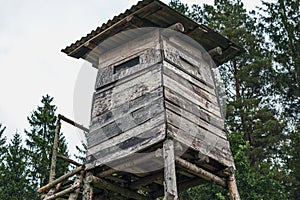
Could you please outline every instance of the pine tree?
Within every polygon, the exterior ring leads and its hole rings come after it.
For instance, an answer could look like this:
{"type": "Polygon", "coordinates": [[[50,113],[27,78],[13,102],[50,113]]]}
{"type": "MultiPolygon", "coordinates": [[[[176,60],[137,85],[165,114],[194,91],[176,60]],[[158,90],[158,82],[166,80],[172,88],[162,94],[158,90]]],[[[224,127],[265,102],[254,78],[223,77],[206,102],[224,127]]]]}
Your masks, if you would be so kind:
{"type": "Polygon", "coordinates": [[[280,73],[277,83],[281,93],[279,100],[284,115],[289,118],[290,125],[294,126],[300,118],[300,89],[299,91],[300,83],[300,12],[300,0],[276,0],[274,1],[263,1],[264,8],[260,9],[264,11],[261,16],[264,21],[264,27],[266,32],[270,38],[271,42],[273,45],[274,65],[280,73]]]}
{"type": "MultiPolygon", "coordinates": [[[[30,165],[31,169],[31,177],[32,175],[31,183],[37,188],[47,184],[49,180],[49,174],[51,162],[52,150],[57,118],[55,114],[56,106],[52,104],[53,98],[48,95],[43,96],[41,101],[42,105],[32,112],[31,116],[27,118],[30,125],[31,129],[30,131],[24,130],[27,136],[26,143],[29,154],[30,165]]],[[[66,143],[65,138],[61,132],[59,139],[58,153],[67,157],[68,157],[68,152],[66,143]]],[[[58,158],[57,162],[56,173],[57,177],[63,175],[68,169],[68,164],[58,158]]]]}
{"type": "MultiPolygon", "coordinates": [[[[241,0],[215,0],[214,6],[203,5],[202,9],[199,5],[193,5],[192,9],[186,8],[181,8],[187,5],[181,3],[178,7],[186,14],[198,22],[203,23],[214,29],[244,49],[244,53],[219,67],[219,70],[224,81],[228,102],[227,102],[226,125],[229,136],[230,143],[239,145],[232,145],[231,148],[233,152],[237,169],[237,179],[242,199],[247,199],[253,197],[260,199],[280,199],[284,198],[284,188],[280,184],[281,180],[277,180],[275,174],[280,172],[279,165],[281,155],[277,153],[282,144],[281,139],[284,137],[283,130],[286,124],[281,121],[277,111],[272,105],[275,94],[277,71],[273,68],[271,55],[265,42],[263,33],[260,28],[260,24],[253,11],[251,15],[246,11],[241,0]],[[251,189],[252,193],[248,194],[251,189]]],[[[197,199],[222,199],[226,198],[226,192],[213,186],[205,186],[198,188],[197,193],[202,194],[207,194],[213,189],[214,192],[205,197],[197,197],[197,199]]],[[[177,0],[172,2],[177,4],[181,2],[177,0]]]]}
{"type": "Polygon", "coordinates": [[[2,192],[6,183],[5,183],[4,179],[5,175],[5,167],[4,162],[5,164],[4,157],[6,153],[6,137],[4,136],[4,132],[6,128],[7,127],[2,127],[2,124],[0,124],[0,199],[2,199],[2,192]]]}
{"type": "Polygon", "coordinates": [[[2,188],[0,194],[0,199],[21,200],[34,199],[38,199],[38,195],[31,186],[29,182],[29,172],[27,160],[28,155],[26,149],[22,145],[22,140],[19,134],[16,133],[7,148],[7,152],[4,156],[5,162],[5,175],[2,180],[5,183],[2,188]]]}

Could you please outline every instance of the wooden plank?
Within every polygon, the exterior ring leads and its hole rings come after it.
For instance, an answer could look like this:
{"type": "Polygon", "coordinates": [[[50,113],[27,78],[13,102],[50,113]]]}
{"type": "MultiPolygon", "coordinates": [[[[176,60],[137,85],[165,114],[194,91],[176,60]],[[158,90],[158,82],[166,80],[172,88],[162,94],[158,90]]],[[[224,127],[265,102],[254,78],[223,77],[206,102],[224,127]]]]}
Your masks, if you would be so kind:
{"type": "Polygon", "coordinates": [[[143,133],[134,137],[130,137],[130,139],[124,142],[112,147],[109,149],[103,149],[102,152],[93,154],[89,154],[89,156],[87,156],[87,167],[90,168],[101,165],[104,163],[108,163],[115,160],[125,157],[134,153],[142,151],[142,150],[151,146],[163,140],[165,136],[165,124],[163,124],[159,126],[151,129],[147,131],[141,130],[138,131],[143,133]]]}
{"type": "MultiPolygon", "coordinates": [[[[111,50],[109,50],[99,56],[99,64],[98,68],[100,68],[115,64],[125,59],[133,56],[145,50],[150,48],[154,48],[159,49],[159,33],[158,29],[149,29],[150,31],[151,32],[144,34],[143,30],[139,31],[140,30],[133,31],[135,30],[130,30],[133,34],[137,34],[137,38],[134,39],[129,41],[126,37],[126,33],[128,34],[131,32],[125,32],[121,33],[123,38],[124,44],[119,45],[118,48],[115,48],[111,50]]],[[[100,43],[100,47],[101,49],[101,45],[100,43]]]]}
{"type": "Polygon", "coordinates": [[[208,145],[213,145],[217,144],[222,145],[221,149],[224,148],[229,148],[229,144],[227,140],[223,138],[222,138],[215,134],[205,129],[194,122],[190,121],[183,117],[182,116],[170,111],[171,110],[166,110],[167,123],[169,123],[178,128],[186,132],[192,137],[199,138],[203,139],[205,143],[208,143],[208,145]]]}
{"type": "Polygon", "coordinates": [[[93,118],[91,122],[91,132],[95,130],[95,128],[99,128],[99,125],[102,126],[109,124],[126,115],[132,112],[148,105],[155,101],[163,96],[162,86],[158,88],[143,95],[120,106],[109,111],[105,112],[105,113],[93,118]]]}
{"type": "Polygon", "coordinates": [[[227,139],[227,135],[226,135],[225,131],[217,127],[216,127],[209,123],[205,121],[196,115],[194,113],[198,111],[196,111],[193,113],[189,112],[185,110],[182,108],[175,106],[177,105],[172,104],[169,102],[165,102],[166,108],[175,113],[195,124],[196,124],[200,127],[222,138],[227,139]]]}
{"type": "Polygon", "coordinates": [[[181,109],[185,110],[191,113],[192,113],[200,118],[216,127],[221,129],[224,130],[224,120],[220,117],[213,115],[206,110],[202,108],[201,107],[201,106],[195,104],[191,101],[180,94],[171,90],[167,88],[164,88],[164,91],[165,99],[173,104],[177,106],[181,109]]]}
{"type": "Polygon", "coordinates": [[[205,135],[197,133],[197,134],[190,135],[189,132],[183,130],[178,128],[171,124],[167,124],[167,133],[170,137],[171,136],[180,142],[187,145],[190,148],[196,151],[201,155],[206,155],[218,162],[226,167],[235,165],[234,164],[234,163],[232,155],[230,151],[229,144],[229,142],[222,139],[221,138],[216,141],[210,142],[215,144],[213,146],[209,146],[209,142],[205,141],[205,135]]]}
{"type": "Polygon", "coordinates": [[[165,75],[163,75],[163,82],[164,86],[172,90],[177,92],[181,95],[188,99],[195,104],[200,106],[201,108],[218,117],[219,117],[223,116],[221,114],[220,107],[216,105],[215,105],[203,98],[201,98],[195,93],[188,88],[185,87],[181,85],[176,81],[172,79],[165,75]]]}
{"type": "Polygon", "coordinates": [[[91,147],[104,142],[120,134],[140,125],[149,120],[159,117],[159,116],[164,110],[164,103],[163,98],[160,98],[143,107],[133,111],[132,112],[125,115],[119,117],[118,114],[115,119],[115,120],[108,124],[100,125],[102,124],[95,125],[91,131],[87,136],[88,148],[92,148],[91,147]]]}
{"type": "Polygon", "coordinates": [[[178,199],[177,189],[176,178],[175,159],[175,156],[174,143],[172,139],[168,139],[164,141],[163,146],[164,167],[164,192],[165,190],[164,199],[167,200],[174,200],[178,199]]]}
{"type": "Polygon", "coordinates": [[[211,89],[209,90],[213,93],[210,93],[205,90],[207,87],[199,81],[198,80],[198,84],[195,84],[190,82],[175,72],[179,71],[183,72],[180,69],[173,67],[173,69],[170,69],[168,65],[163,67],[163,74],[167,76],[174,80],[186,88],[190,89],[191,90],[202,98],[204,98],[215,105],[219,105],[215,91],[211,89]],[[200,87],[197,85],[201,85],[200,87]],[[204,85],[204,89],[203,87],[204,85]]]}
{"type": "Polygon", "coordinates": [[[93,176],[89,176],[88,179],[88,181],[89,183],[94,185],[99,188],[108,190],[121,194],[121,195],[126,197],[135,199],[140,200],[144,200],[146,197],[143,195],[139,194],[136,192],[129,189],[118,186],[101,178],[93,176]]]}
{"type": "Polygon", "coordinates": [[[59,183],[76,174],[81,171],[85,169],[85,167],[83,166],[81,166],[64,175],[56,179],[44,186],[38,189],[38,192],[41,193],[44,191],[49,189],[53,187],[59,183]]]}
{"type": "Polygon", "coordinates": [[[200,88],[201,88],[211,94],[215,95],[216,93],[214,89],[214,88],[207,86],[204,82],[200,81],[197,77],[195,77],[190,74],[185,72],[185,70],[181,68],[171,64],[168,62],[164,61],[163,64],[163,70],[167,69],[168,71],[166,73],[167,75],[169,70],[177,74],[179,76],[183,78],[189,82],[194,85],[196,85],[200,88]]]}
{"type": "Polygon", "coordinates": [[[130,101],[143,95],[161,86],[161,65],[156,65],[144,74],[137,77],[127,82],[120,82],[123,83],[118,85],[108,90],[95,93],[93,101],[92,114],[92,118],[101,114],[130,101]]]}

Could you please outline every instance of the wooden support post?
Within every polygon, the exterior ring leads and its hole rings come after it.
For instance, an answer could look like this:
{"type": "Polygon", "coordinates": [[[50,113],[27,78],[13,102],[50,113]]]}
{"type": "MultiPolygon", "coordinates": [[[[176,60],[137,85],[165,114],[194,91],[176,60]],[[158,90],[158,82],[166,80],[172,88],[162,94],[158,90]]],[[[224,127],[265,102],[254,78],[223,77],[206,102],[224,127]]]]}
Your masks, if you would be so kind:
{"type": "MultiPolygon", "coordinates": [[[[78,174],[74,182],[74,186],[75,185],[79,184],[81,186],[83,178],[83,176],[84,172],[82,171],[81,170],[80,174],[78,174]]],[[[77,200],[80,190],[80,187],[79,187],[72,193],[71,193],[68,200],[77,200]]]]}
{"type": "MultiPolygon", "coordinates": [[[[130,198],[131,198],[139,200],[144,200],[146,197],[140,194],[136,193],[136,192],[129,189],[124,188],[111,183],[101,178],[100,178],[93,176],[88,176],[87,178],[87,182],[91,184],[96,186],[97,187],[102,189],[106,189],[120,194],[125,197],[130,198]]],[[[85,198],[84,200],[86,200],[85,198]]]]}
{"type": "Polygon", "coordinates": [[[57,153],[58,149],[58,145],[60,130],[61,126],[60,117],[58,117],[56,126],[54,140],[52,154],[51,165],[50,169],[49,182],[51,182],[55,179],[56,171],[55,173],[56,169],[57,153]]]}
{"type": "Polygon", "coordinates": [[[87,172],[86,175],[86,179],[85,177],[84,183],[83,196],[82,200],[92,200],[93,198],[93,188],[89,180],[90,180],[93,175],[93,173],[91,172],[87,172]]]}
{"type": "Polygon", "coordinates": [[[172,139],[166,139],[168,140],[164,141],[163,148],[164,168],[164,189],[165,193],[164,198],[166,200],[174,200],[178,199],[177,187],[176,180],[175,158],[174,147],[174,143],[172,139]]]}
{"type": "Polygon", "coordinates": [[[228,177],[228,188],[230,196],[230,199],[233,200],[240,200],[240,198],[236,183],[236,181],[234,173],[232,174],[228,177]]]}
{"type": "Polygon", "coordinates": [[[81,166],[64,175],[55,180],[54,180],[46,185],[38,189],[38,192],[41,193],[44,191],[49,189],[53,187],[64,180],[74,175],[83,170],[84,170],[84,166],[81,166]]]}

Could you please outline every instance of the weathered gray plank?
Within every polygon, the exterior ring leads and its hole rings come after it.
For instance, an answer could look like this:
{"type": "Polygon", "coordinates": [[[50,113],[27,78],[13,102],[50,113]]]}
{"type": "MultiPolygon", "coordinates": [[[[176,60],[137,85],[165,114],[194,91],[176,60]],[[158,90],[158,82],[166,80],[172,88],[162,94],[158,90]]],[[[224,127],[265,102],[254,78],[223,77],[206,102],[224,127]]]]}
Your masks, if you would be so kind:
{"type": "Polygon", "coordinates": [[[172,70],[170,69],[166,66],[164,66],[163,71],[164,74],[169,77],[178,82],[178,84],[182,85],[191,90],[202,98],[204,98],[214,104],[218,106],[219,104],[215,93],[210,93],[201,87],[198,86],[198,84],[194,84],[190,82],[184,78],[180,76],[175,72],[177,71],[181,71],[180,69],[176,68],[172,70]]]}
{"type": "Polygon", "coordinates": [[[95,145],[101,142],[103,142],[117,135],[141,124],[155,117],[164,111],[164,103],[163,98],[161,98],[157,100],[152,102],[148,105],[125,115],[115,119],[115,120],[108,124],[103,125],[101,124],[95,124],[87,135],[87,140],[89,148],[90,147],[95,145]]]}
{"type": "Polygon", "coordinates": [[[102,164],[111,162],[118,159],[125,157],[134,153],[142,151],[142,150],[151,146],[163,140],[165,136],[165,125],[164,123],[159,126],[151,129],[147,131],[143,130],[138,130],[143,133],[134,137],[130,137],[130,139],[116,146],[112,147],[110,148],[112,149],[105,149],[100,152],[87,156],[87,162],[86,166],[88,170],[96,166],[102,165],[102,164]]]}
{"type": "MultiPolygon", "coordinates": [[[[202,155],[206,155],[211,158],[227,167],[232,166],[234,166],[234,163],[231,151],[230,152],[229,142],[221,138],[209,138],[211,136],[207,136],[199,131],[195,134],[190,134],[190,132],[185,130],[183,130],[170,123],[167,126],[167,134],[171,136],[180,142],[189,146],[189,148],[193,149],[197,151],[202,155]]],[[[194,125],[189,125],[192,126],[194,125]]]]}
{"type": "Polygon", "coordinates": [[[165,99],[173,104],[177,105],[180,109],[183,109],[189,112],[190,112],[216,127],[221,128],[219,129],[224,129],[224,120],[220,117],[215,116],[210,113],[204,109],[200,107],[201,106],[195,104],[191,101],[182,96],[178,93],[171,90],[167,88],[164,88],[164,91],[165,99]]]}
{"type": "Polygon", "coordinates": [[[172,139],[168,139],[164,141],[163,146],[164,167],[164,188],[165,192],[164,197],[165,200],[174,200],[178,199],[177,189],[176,178],[175,159],[175,156],[174,143],[172,139]]]}
{"type": "Polygon", "coordinates": [[[175,91],[197,105],[198,105],[203,109],[204,109],[210,113],[218,117],[219,117],[223,116],[221,114],[220,107],[217,105],[215,105],[212,103],[203,98],[199,97],[196,93],[189,88],[187,88],[176,81],[165,75],[163,75],[163,82],[164,86],[174,91],[175,91]]]}
{"type": "Polygon", "coordinates": [[[119,46],[118,47],[111,50],[109,50],[105,52],[99,56],[99,64],[98,68],[100,68],[120,63],[122,60],[127,59],[134,56],[139,54],[147,49],[153,48],[155,49],[159,49],[160,45],[159,44],[159,30],[155,30],[141,36],[131,41],[125,41],[124,39],[124,44],[119,46]]]}
{"type": "Polygon", "coordinates": [[[133,78],[126,82],[121,82],[114,87],[104,91],[96,92],[94,95],[92,110],[92,118],[101,114],[130,101],[141,96],[146,94],[155,89],[161,86],[162,82],[161,77],[161,65],[156,65],[144,73],[139,76],[133,78]]]}
{"type": "Polygon", "coordinates": [[[175,105],[170,103],[171,102],[166,102],[165,104],[167,109],[190,121],[191,122],[192,122],[203,128],[203,129],[208,131],[222,138],[227,139],[227,136],[224,130],[220,129],[205,121],[196,115],[194,113],[198,112],[196,111],[193,113],[187,111],[182,108],[180,108],[175,105]]]}
{"type": "Polygon", "coordinates": [[[158,88],[153,90],[148,93],[128,102],[128,103],[123,104],[120,106],[112,109],[98,116],[94,116],[91,121],[90,130],[91,131],[93,131],[94,127],[98,127],[99,125],[104,126],[105,124],[109,124],[125,115],[141,108],[162,97],[163,95],[163,89],[164,88],[160,87],[158,88]]]}
{"type": "Polygon", "coordinates": [[[185,72],[183,69],[171,64],[168,62],[164,61],[163,64],[163,69],[167,68],[167,69],[172,71],[185,79],[189,82],[193,84],[198,86],[198,87],[203,89],[211,94],[215,95],[215,89],[208,86],[204,83],[199,80],[193,76],[185,72]]]}

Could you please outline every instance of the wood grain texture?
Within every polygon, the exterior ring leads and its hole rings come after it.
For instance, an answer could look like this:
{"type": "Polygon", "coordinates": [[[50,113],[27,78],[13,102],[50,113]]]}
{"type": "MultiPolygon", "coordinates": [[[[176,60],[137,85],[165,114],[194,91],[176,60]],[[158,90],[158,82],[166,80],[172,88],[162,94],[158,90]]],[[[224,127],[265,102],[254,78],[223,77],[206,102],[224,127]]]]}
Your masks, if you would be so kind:
{"type": "Polygon", "coordinates": [[[136,130],[132,129],[131,132],[136,132],[134,131],[141,133],[134,136],[129,137],[130,139],[109,148],[104,149],[93,154],[88,150],[87,162],[86,166],[88,170],[95,167],[96,166],[102,165],[118,159],[123,158],[134,153],[136,153],[163,140],[165,136],[165,124],[162,124],[156,127],[152,127],[151,129],[147,130],[136,128],[136,130]]]}
{"type": "Polygon", "coordinates": [[[88,149],[96,145],[104,142],[114,137],[135,127],[139,126],[148,121],[154,122],[161,119],[160,115],[164,112],[164,103],[162,98],[158,99],[158,100],[150,102],[150,104],[146,106],[127,114],[120,117],[118,116],[109,124],[94,126],[93,131],[88,134],[87,133],[88,149]]]}
{"type": "Polygon", "coordinates": [[[206,130],[178,115],[167,110],[167,134],[186,145],[202,154],[214,159],[215,160],[228,167],[233,165],[233,158],[230,149],[229,142],[223,138],[220,137],[206,130]]]}
{"type": "Polygon", "coordinates": [[[133,76],[128,77],[125,81],[120,81],[116,83],[113,87],[103,91],[99,91],[94,94],[93,101],[92,112],[91,117],[92,119],[97,116],[113,109],[121,105],[144,95],[157,88],[161,86],[162,82],[161,77],[161,65],[155,65],[137,76],[133,76]]]}
{"type": "Polygon", "coordinates": [[[167,200],[177,200],[178,198],[177,190],[176,177],[175,160],[175,156],[174,143],[172,139],[168,139],[164,141],[163,146],[164,169],[164,199],[167,200]]]}
{"type": "Polygon", "coordinates": [[[211,69],[208,63],[203,59],[202,58],[202,54],[203,53],[199,52],[195,54],[189,54],[185,49],[189,48],[187,46],[184,50],[184,46],[180,46],[170,41],[163,40],[163,45],[165,60],[169,61],[170,63],[175,65],[185,70],[190,74],[197,78],[211,87],[214,88],[214,83],[211,69]],[[189,67],[187,68],[185,64],[184,64],[186,61],[195,68],[197,69],[195,70],[194,70],[189,67]]]}

